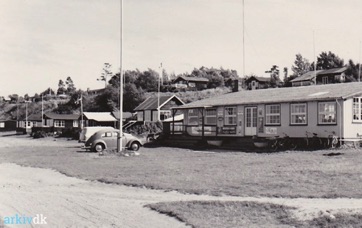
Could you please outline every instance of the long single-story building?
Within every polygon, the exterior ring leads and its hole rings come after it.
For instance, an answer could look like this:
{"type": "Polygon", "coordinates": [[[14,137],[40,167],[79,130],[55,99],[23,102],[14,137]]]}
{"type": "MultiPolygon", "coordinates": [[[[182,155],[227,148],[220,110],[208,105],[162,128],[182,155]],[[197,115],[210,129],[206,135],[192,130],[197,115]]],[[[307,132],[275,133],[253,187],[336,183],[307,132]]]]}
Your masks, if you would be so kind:
{"type": "MultiPolygon", "coordinates": [[[[299,87],[279,88],[260,90],[243,91],[221,95],[219,96],[197,101],[174,108],[173,109],[182,110],[185,117],[183,121],[184,128],[184,133],[190,136],[222,138],[254,136],[265,137],[283,136],[285,134],[294,138],[305,138],[307,133],[316,133],[320,138],[327,137],[333,132],[340,138],[358,138],[362,133],[362,83],[358,82],[352,83],[332,84],[326,85],[299,87]]],[[[172,128],[169,133],[172,134],[172,128]]]]}

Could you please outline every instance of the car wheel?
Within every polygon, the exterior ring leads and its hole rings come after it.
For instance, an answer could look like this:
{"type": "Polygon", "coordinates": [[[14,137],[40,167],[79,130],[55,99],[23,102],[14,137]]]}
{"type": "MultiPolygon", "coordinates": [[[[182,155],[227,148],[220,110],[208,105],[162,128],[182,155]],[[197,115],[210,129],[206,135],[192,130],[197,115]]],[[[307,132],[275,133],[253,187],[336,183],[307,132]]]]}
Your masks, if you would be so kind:
{"type": "Polygon", "coordinates": [[[138,142],[132,142],[131,146],[130,144],[130,149],[134,151],[138,151],[140,147],[140,143],[138,142]]]}
{"type": "Polygon", "coordinates": [[[97,146],[96,144],[94,148],[95,152],[102,152],[104,150],[104,146],[101,144],[97,144],[97,146]]]}

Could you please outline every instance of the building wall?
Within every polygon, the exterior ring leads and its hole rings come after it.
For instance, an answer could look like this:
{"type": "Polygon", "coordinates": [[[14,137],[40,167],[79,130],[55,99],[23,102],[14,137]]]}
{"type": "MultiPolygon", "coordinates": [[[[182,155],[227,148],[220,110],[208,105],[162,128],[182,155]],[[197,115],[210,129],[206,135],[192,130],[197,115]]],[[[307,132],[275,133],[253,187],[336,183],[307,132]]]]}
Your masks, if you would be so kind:
{"type": "Polygon", "coordinates": [[[354,138],[358,137],[358,135],[362,136],[362,122],[358,122],[353,120],[353,98],[352,98],[345,100],[343,103],[344,116],[343,121],[344,122],[343,127],[344,125],[343,132],[343,137],[346,138],[354,138]]]}
{"type": "MultiPolygon", "coordinates": [[[[217,107],[217,120],[216,125],[213,126],[205,124],[205,136],[216,136],[241,137],[245,136],[246,112],[247,107],[257,107],[257,119],[256,134],[261,137],[273,137],[277,135],[284,136],[284,133],[290,137],[301,138],[305,138],[308,132],[308,137],[312,137],[312,133],[316,133],[320,137],[327,137],[334,131],[338,137],[342,137],[343,123],[346,129],[346,127],[352,124],[346,125],[346,119],[343,115],[343,102],[336,103],[336,123],[328,124],[319,124],[318,121],[319,115],[318,111],[319,103],[318,101],[313,101],[309,102],[300,102],[307,104],[307,123],[302,125],[291,125],[291,103],[280,103],[280,124],[276,125],[266,125],[266,104],[248,105],[236,105],[236,124],[225,126],[225,107],[223,106],[217,107]]],[[[189,135],[196,136],[202,136],[202,116],[199,110],[198,115],[192,119],[197,120],[197,124],[189,125],[189,114],[188,110],[184,110],[184,125],[186,125],[186,131],[189,135]]],[[[362,136],[362,123],[358,123],[353,125],[355,127],[348,131],[350,135],[355,135],[359,128],[362,136]]],[[[352,113],[352,102],[350,102],[348,107],[344,108],[351,111],[352,113]]],[[[352,115],[350,114],[350,118],[349,122],[351,122],[352,115]]],[[[331,102],[335,102],[335,100],[328,100],[331,102]]]]}

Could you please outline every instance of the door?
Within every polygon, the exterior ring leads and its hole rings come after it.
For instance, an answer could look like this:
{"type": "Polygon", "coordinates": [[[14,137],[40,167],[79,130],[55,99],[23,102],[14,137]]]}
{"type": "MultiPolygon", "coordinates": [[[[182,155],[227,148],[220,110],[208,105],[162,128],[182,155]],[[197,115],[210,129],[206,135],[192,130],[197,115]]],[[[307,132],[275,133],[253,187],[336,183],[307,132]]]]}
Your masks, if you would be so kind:
{"type": "Polygon", "coordinates": [[[245,110],[245,135],[247,136],[251,136],[256,135],[257,129],[257,107],[246,107],[245,110]]]}

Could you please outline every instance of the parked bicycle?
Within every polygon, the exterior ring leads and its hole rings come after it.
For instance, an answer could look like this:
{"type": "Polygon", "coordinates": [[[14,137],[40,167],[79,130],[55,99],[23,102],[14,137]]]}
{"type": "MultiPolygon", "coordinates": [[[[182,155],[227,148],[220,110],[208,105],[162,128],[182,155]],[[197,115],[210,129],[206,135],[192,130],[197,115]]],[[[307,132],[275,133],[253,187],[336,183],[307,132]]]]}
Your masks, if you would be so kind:
{"type": "Polygon", "coordinates": [[[323,148],[323,142],[321,138],[317,136],[319,135],[316,133],[306,131],[306,136],[305,140],[306,146],[308,149],[319,149],[323,148]],[[312,137],[309,137],[309,135],[312,135],[312,137]]]}
{"type": "Polygon", "coordinates": [[[271,140],[269,144],[269,148],[274,151],[281,150],[293,150],[297,148],[297,144],[285,133],[282,134],[285,136],[281,137],[278,135],[276,136],[272,139],[271,140]]]}

